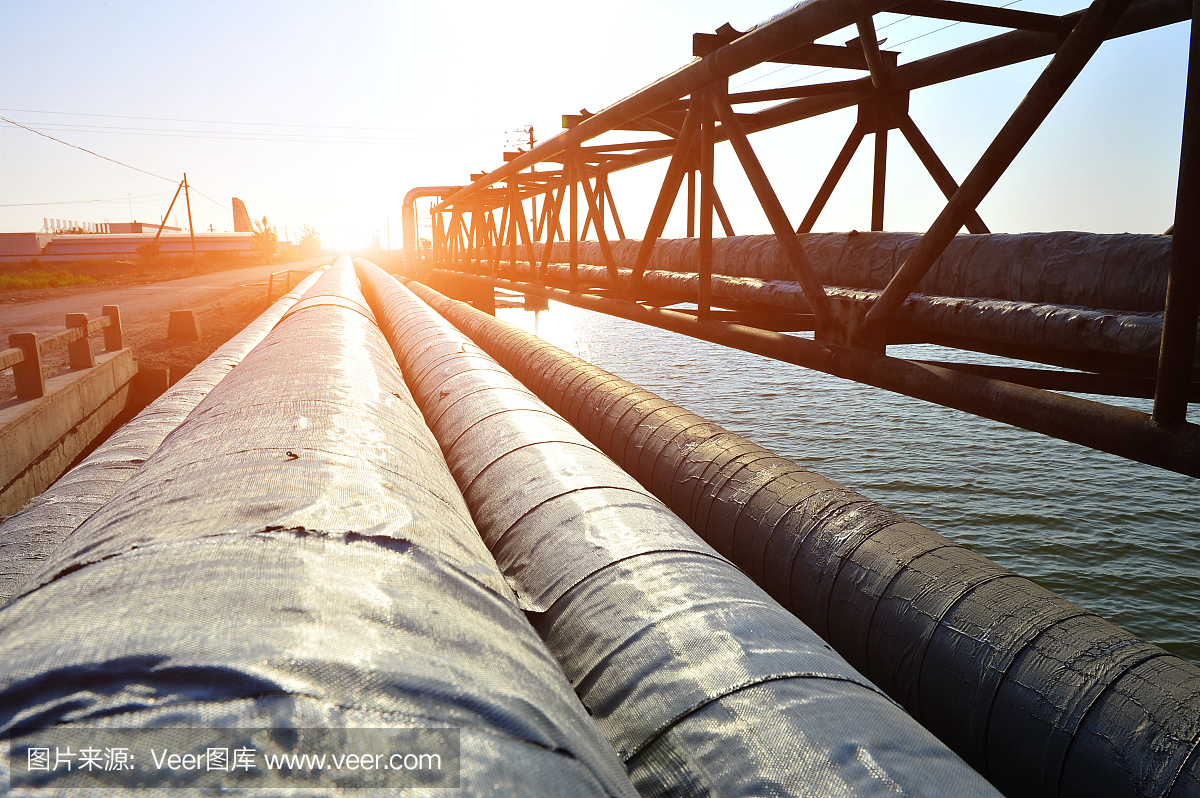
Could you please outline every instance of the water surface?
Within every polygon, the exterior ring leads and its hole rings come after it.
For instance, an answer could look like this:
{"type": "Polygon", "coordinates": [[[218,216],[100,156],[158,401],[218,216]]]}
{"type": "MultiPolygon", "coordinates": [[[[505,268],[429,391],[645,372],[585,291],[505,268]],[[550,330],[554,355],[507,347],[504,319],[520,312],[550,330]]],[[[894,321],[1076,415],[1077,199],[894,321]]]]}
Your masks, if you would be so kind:
{"type": "MultiPolygon", "coordinates": [[[[810,469],[845,484],[1186,659],[1200,665],[1200,481],[911,398],[609,316],[551,302],[551,311],[499,310],[498,316],[810,469]]],[[[892,355],[972,362],[1002,362],[984,355],[951,353],[932,346],[889,347],[892,355]]],[[[1148,400],[1112,399],[1134,408],[1149,411],[1148,400]]]]}

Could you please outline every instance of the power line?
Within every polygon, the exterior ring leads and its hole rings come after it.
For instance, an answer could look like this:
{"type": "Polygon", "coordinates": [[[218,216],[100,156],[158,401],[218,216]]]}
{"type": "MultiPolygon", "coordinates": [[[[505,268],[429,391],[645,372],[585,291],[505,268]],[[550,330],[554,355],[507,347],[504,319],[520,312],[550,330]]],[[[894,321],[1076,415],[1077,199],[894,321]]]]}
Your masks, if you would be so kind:
{"type": "MultiPolygon", "coordinates": [[[[88,149],[62,140],[4,117],[0,115],[0,120],[42,136],[69,147],[79,150],[115,164],[120,165],[138,172],[161,179],[175,185],[176,181],[105,156],[88,149]]],[[[215,200],[196,189],[196,193],[223,208],[230,210],[232,209],[215,200]]],[[[189,184],[189,188],[195,188],[189,184]]]]}
{"type": "Polygon", "coordinates": [[[133,170],[174,184],[176,181],[162,176],[116,160],[79,146],[62,140],[4,117],[0,115],[0,120],[47,138],[64,145],[84,152],[110,162],[133,170]]]}
{"type": "Polygon", "coordinates": [[[227,210],[232,212],[232,208],[208,196],[197,189],[189,183],[189,189],[193,191],[202,197],[227,210]]]}
{"type": "Polygon", "coordinates": [[[285,127],[319,129],[360,130],[387,132],[488,132],[481,129],[453,128],[446,129],[430,128],[404,128],[366,127],[272,123],[204,120],[115,115],[5,108],[0,108],[0,111],[100,118],[177,122],[205,124],[254,126],[265,127],[285,127]]]}
{"type": "Polygon", "coordinates": [[[396,145],[435,145],[442,144],[453,145],[462,143],[465,139],[450,139],[446,138],[416,139],[365,137],[306,136],[295,134],[276,134],[266,133],[254,134],[220,131],[195,131],[147,128],[124,128],[113,126],[93,126],[46,124],[33,123],[37,127],[26,127],[34,132],[47,130],[120,135],[131,135],[236,141],[262,141],[288,143],[373,144],[396,145]]]}
{"type": "Polygon", "coordinates": [[[132,199],[138,202],[145,202],[154,199],[159,199],[166,196],[168,192],[160,192],[155,194],[141,195],[137,198],[131,198],[127,197],[119,198],[91,199],[76,200],[53,202],[9,203],[5,204],[0,204],[0,207],[23,207],[46,206],[60,206],[99,203],[112,202],[124,202],[132,199]]]}
{"type": "MultiPolygon", "coordinates": [[[[964,23],[962,22],[954,22],[926,32],[909,39],[890,45],[894,47],[899,47],[964,23]]],[[[792,64],[788,64],[765,74],[751,79],[731,88],[736,90],[796,66],[792,64]]],[[[834,68],[827,68],[796,79],[783,87],[792,87],[816,76],[830,72],[834,68]]],[[[906,15],[898,19],[878,27],[877,32],[912,19],[923,19],[912,15],[906,15]]],[[[1002,8],[1008,8],[1025,1],[1023,0],[1012,0],[997,7],[1002,8]]]]}

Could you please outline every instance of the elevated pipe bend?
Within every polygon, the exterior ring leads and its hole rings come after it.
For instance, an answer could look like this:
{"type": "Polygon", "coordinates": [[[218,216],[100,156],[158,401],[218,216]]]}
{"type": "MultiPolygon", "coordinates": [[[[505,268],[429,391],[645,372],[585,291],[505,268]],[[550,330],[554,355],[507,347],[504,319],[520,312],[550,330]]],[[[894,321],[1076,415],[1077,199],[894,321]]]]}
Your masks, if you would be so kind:
{"type": "Polygon", "coordinates": [[[367,261],[357,263],[365,293],[394,350],[414,396],[438,440],[486,543],[599,727],[619,753],[641,795],[868,795],[884,789],[931,796],[995,796],[995,790],[841,659],[807,627],[785,611],[527,389],[404,287],[367,261]]]}
{"type": "MultiPolygon", "coordinates": [[[[485,546],[378,328],[354,308],[318,303],[286,318],[225,377],[107,504],[75,531],[0,615],[0,735],[17,729],[113,723],[131,729],[159,726],[261,728],[459,728],[462,795],[636,796],[618,760],[582,709],[558,666],[521,612],[485,546]]],[[[352,303],[363,304],[347,258],[343,259],[308,292],[309,297],[342,291],[352,303]]]]}
{"type": "Polygon", "coordinates": [[[418,250],[418,243],[416,217],[414,202],[417,198],[435,196],[447,196],[455,193],[460,190],[463,186],[427,186],[410,189],[405,195],[402,206],[402,225],[403,243],[405,254],[410,258],[416,257],[418,250]]]}
{"type": "Polygon", "coordinates": [[[1008,795],[1200,796],[1200,670],[957,544],[852,491],[705,420],[514,327],[415,283],[411,289],[494,357],[762,587],[1008,795]]]}

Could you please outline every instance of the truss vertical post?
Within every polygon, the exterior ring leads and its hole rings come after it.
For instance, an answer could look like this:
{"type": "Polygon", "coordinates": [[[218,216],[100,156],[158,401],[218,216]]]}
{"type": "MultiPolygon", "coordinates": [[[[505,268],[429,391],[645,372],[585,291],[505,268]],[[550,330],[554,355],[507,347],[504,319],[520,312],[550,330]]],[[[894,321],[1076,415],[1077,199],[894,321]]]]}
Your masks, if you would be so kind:
{"type": "Polygon", "coordinates": [[[874,168],[872,194],[871,231],[882,231],[884,227],[884,216],[886,181],[887,149],[888,131],[886,115],[882,109],[877,109],[877,124],[874,136],[874,168]]]}
{"type": "Polygon", "coordinates": [[[698,258],[699,274],[697,303],[699,318],[703,319],[709,315],[711,302],[713,229],[714,204],[715,128],[716,117],[712,100],[727,92],[727,81],[711,84],[701,93],[700,106],[702,110],[700,137],[700,171],[699,246],[698,258]]]}
{"type": "Polygon", "coordinates": [[[472,272],[478,275],[481,271],[483,254],[486,238],[485,221],[481,194],[476,194],[475,200],[473,204],[471,229],[472,233],[472,252],[470,260],[472,272]]]}
{"type": "Polygon", "coordinates": [[[687,174],[687,211],[686,238],[692,238],[696,236],[695,226],[696,204],[696,170],[692,169],[688,169],[687,174]]]}
{"type": "Polygon", "coordinates": [[[1193,0],[1189,62],[1183,126],[1183,135],[1172,240],[1172,248],[1153,412],[1154,420],[1161,424],[1183,423],[1186,417],[1200,310],[1200,0],[1193,0]]]}
{"type": "Polygon", "coordinates": [[[570,264],[569,288],[572,293],[578,290],[578,188],[577,181],[580,176],[577,172],[574,158],[568,157],[564,165],[570,190],[569,205],[569,213],[570,235],[569,254],[570,264]]]}
{"type": "Polygon", "coordinates": [[[493,259],[491,259],[490,272],[490,276],[495,277],[498,275],[502,258],[502,254],[509,224],[509,209],[507,204],[501,205],[501,218],[499,230],[494,231],[493,259]]]}
{"type": "Polygon", "coordinates": [[[448,255],[451,268],[458,269],[460,257],[462,247],[460,237],[460,222],[461,212],[459,206],[455,205],[452,210],[450,223],[447,233],[448,255]]]}
{"type": "Polygon", "coordinates": [[[443,213],[437,212],[431,214],[433,218],[433,261],[442,268],[446,268],[445,249],[446,249],[443,213]]]}
{"type": "Polygon", "coordinates": [[[690,152],[699,123],[700,113],[694,101],[689,106],[674,149],[650,219],[640,246],[630,285],[631,297],[635,298],[641,281],[642,274],[649,263],[655,243],[662,232],[678,193],[685,171],[691,165],[690,152]]]}
{"type": "Polygon", "coordinates": [[[852,340],[870,341],[881,337],[882,327],[901,305],[943,252],[963,225],[968,214],[976,208],[1030,139],[1106,38],[1130,4],[1131,0],[1094,0],[1065,39],[1057,52],[927,232],[866,314],[860,330],[849,330],[852,340]]]}
{"type": "Polygon", "coordinates": [[[516,179],[508,181],[508,207],[509,227],[507,233],[510,272],[516,280],[516,269],[518,238],[518,218],[523,216],[523,208],[520,203],[516,179]]]}
{"type": "Polygon", "coordinates": [[[582,177],[583,192],[591,215],[594,220],[599,245],[614,291],[620,291],[618,268],[604,229],[602,213],[598,206],[596,192],[594,191],[577,147],[569,150],[568,154],[582,177]]]}
{"type": "MultiPolygon", "coordinates": [[[[531,269],[536,269],[536,259],[527,219],[524,214],[524,206],[518,190],[514,188],[513,196],[515,204],[514,212],[517,223],[517,230],[526,248],[526,255],[531,269]]],[[[512,268],[514,279],[520,279],[517,269],[516,250],[514,245],[514,256],[512,262],[512,268]]]]}
{"type": "Polygon", "coordinates": [[[559,222],[559,216],[564,195],[567,190],[567,173],[565,164],[563,174],[556,193],[548,228],[546,248],[543,253],[543,259],[540,273],[538,277],[538,282],[544,282],[547,271],[552,258],[556,232],[559,240],[565,240],[559,222]]]}

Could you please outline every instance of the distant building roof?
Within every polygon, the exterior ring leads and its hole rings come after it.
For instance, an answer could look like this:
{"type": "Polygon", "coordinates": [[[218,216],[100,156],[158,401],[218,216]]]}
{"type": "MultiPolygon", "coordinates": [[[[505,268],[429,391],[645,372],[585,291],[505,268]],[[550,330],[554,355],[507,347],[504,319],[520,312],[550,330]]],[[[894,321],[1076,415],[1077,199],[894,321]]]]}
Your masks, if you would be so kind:
{"type": "Polygon", "coordinates": [[[106,223],[104,232],[111,234],[132,233],[157,232],[161,226],[163,231],[182,232],[182,228],[162,225],[155,223],[151,223],[137,222],[136,220],[130,223],[106,223]]]}
{"type": "MultiPolygon", "coordinates": [[[[125,258],[137,257],[139,247],[154,240],[154,233],[83,234],[0,233],[0,261],[11,261],[37,258],[52,262],[78,259],[125,258]]],[[[251,233],[201,233],[195,235],[197,252],[231,252],[245,255],[250,252],[251,233]]],[[[158,241],[160,253],[177,255],[191,253],[191,236],[177,232],[160,234],[158,241]]]]}
{"type": "MultiPolygon", "coordinates": [[[[139,247],[154,240],[154,235],[149,233],[135,234],[79,235],[57,236],[44,247],[43,255],[63,255],[72,254],[96,256],[101,255],[123,256],[136,255],[139,247]]],[[[200,252],[219,251],[249,252],[251,236],[246,233],[196,233],[196,250],[200,252]]],[[[166,254],[191,253],[191,238],[188,234],[164,233],[158,239],[159,252],[166,254]]]]}

